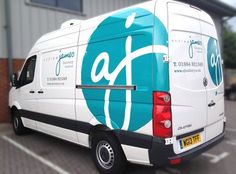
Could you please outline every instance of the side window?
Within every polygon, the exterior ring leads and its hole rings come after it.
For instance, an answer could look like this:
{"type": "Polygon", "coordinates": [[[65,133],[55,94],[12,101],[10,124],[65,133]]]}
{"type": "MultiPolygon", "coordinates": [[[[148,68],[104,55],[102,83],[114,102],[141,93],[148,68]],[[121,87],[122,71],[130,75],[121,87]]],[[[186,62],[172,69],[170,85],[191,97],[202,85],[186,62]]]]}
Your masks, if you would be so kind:
{"type": "Polygon", "coordinates": [[[20,85],[20,86],[24,86],[33,82],[34,78],[35,70],[36,60],[36,56],[33,56],[31,57],[27,60],[21,73],[19,81],[20,85]]]}

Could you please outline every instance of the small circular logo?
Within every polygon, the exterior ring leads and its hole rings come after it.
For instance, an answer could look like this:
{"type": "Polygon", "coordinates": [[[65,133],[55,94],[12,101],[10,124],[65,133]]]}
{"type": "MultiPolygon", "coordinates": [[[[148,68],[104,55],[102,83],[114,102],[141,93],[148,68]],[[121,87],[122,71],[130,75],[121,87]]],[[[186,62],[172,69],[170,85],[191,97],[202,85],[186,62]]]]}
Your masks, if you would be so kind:
{"type": "Polygon", "coordinates": [[[207,57],[208,61],[208,69],[212,80],[215,85],[215,86],[219,86],[221,83],[223,79],[222,76],[222,71],[221,60],[219,48],[218,44],[216,39],[212,38],[210,38],[208,42],[207,57]]]}
{"type": "MultiPolygon", "coordinates": [[[[165,27],[159,19],[149,11],[139,8],[134,8],[116,13],[109,17],[99,24],[99,25],[90,37],[82,65],[82,84],[85,85],[114,87],[115,86],[135,86],[140,83],[140,79],[144,80],[144,76],[150,79],[153,77],[152,70],[153,69],[154,55],[162,60],[163,54],[167,54],[167,44],[168,36],[165,27]],[[153,34],[154,30],[152,25],[156,26],[155,34],[159,37],[154,43],[153,38],[153,34]],[[145,71],[145,75],[141,73],[145,71]]],[[[141,92],[129,90],[121,90],[108,88],[106,89],[82,89],[88,107],[95,118],[101,123],[113,129],[120,129],[134,131],[142,127],[152,119],[152,92],[141,92]],[[138,103],[134,101],[143,100],[144,102],[138,103]]],[[[147,87],[152,87],[152,81],[150,80],[147,87]]]]}

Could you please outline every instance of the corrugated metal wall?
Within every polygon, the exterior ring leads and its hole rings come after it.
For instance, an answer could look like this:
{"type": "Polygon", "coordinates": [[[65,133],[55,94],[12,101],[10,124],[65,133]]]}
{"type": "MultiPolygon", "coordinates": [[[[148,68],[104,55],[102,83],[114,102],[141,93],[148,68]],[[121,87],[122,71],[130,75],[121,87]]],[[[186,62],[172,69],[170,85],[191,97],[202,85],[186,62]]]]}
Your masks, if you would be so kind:
{"type": "MultiPolygon", "coordinates": [[[[30,0],[8,0],[11,1],[11,11],[13,48],[13,58],[26,58],[27,54],[37,39],[42,35],[53,30],[58,29],[63,22],[69,19],[76,18],[84,19],[89,18],[111,11],[118,9],[138,3],[146,1],[147,0],[83,0],[83,15],[78,15],[71,13],[69,13],[42,7],[30,5],[30,0]]],[[[0,0],[0,58],[6,58],[6,42],[4,24],[4,0],[0,0]]],[[[220,18],[214,15],[217,27],[219,31],[219,36],[221,33],[221,27],[220,18]]]]}
{"type": "MultiPolygon", "coordinates": [[[[13,58],[25,58],[32,46],[39,37],[44,34],[53,30],[58,29],[63,22],[69,19],[78,18],[84,19],[88,18],[124,7],[141,2],[146,0],[83,0],[83,15],[77,15],[72,13],[68,13],[60,11],[42,7],[30,5],[29,0],[11,0],[11,13],[13,49],[13,58]]],[[[0,57],[6,57],[5,44],[4,21],[4,0],[0,0],[0,39],[1,43],[0,48],[0,57]]]]}
{"type": "Polygon", "coordinates": [[[142,2],[146,1],[148,0],[84,0],[83,2],[85,15],[89,18],[95,16],[99,14],[102,14],[107,12],[112,11],[125,7],[142,2]]]}

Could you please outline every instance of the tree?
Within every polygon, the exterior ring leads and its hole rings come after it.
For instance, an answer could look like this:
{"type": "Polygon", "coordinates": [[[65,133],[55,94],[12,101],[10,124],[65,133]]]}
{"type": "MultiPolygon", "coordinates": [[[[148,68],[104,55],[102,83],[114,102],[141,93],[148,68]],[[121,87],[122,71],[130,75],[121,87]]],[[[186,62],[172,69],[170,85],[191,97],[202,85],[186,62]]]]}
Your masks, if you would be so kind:
{"type": "Polygon", "coordinates": [[[236,33],[232,31],[231,27],[229,25],[225,25],[224,28],[223,45],[224,50],[223,54],[224,62],[226,68],[235,69],[236,69],[236,33]]]}

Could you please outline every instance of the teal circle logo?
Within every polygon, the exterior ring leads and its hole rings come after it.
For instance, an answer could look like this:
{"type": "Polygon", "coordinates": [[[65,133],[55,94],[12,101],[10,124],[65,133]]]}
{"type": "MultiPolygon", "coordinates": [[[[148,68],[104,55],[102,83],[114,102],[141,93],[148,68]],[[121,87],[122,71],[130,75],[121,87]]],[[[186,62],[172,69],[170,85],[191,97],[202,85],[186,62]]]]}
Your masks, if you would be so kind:
{"type": "Polygon", "coordinates": [[[221,60],[219,47],[216,39],[212,38],[210,38],[208,42],[207,56],[208,68],[210,75],[212,80],[215,85],[215,86],[219,86],[221,83],[223,78],[222,77],[222,71],[221,60]]]}
{"type": "MultiPolygon", "coordinates": [[[[167,45],[168,35],[164,25],[162,23],[157,17],[147,10],[139,8],[134,8],[118,12],[107,18],[102,22],[98,26],[91,36],[83,59],[81,80],[83,85],[95,87],[92,89],[82,89],[83,94],[89,109],[93,115],[99,122],[113,129],[120,129],[134,131],[139,129],[148,123],[152,118],[152,92],[140,92],[138,86],[142,75],[142,79],[149,79],[153,77],[153,71],[154,54],[159,60],[163,60],[163,54],[167,54],[167,45]],[[126,86],[137,86],[137,90],[122,90],[106,88],[106,89],[96,89],[101,86],[105,87],[126,86]],[[153,32],[159,37],[154,42],[153,38],[153,32]],[[154,32],[153,25],[157,28],[154,32]],[[136,100],[144,102],[137,103],[136,100]]],[[[152,89],[153,80],[147,80],[146,85],[152,89]]]]}

